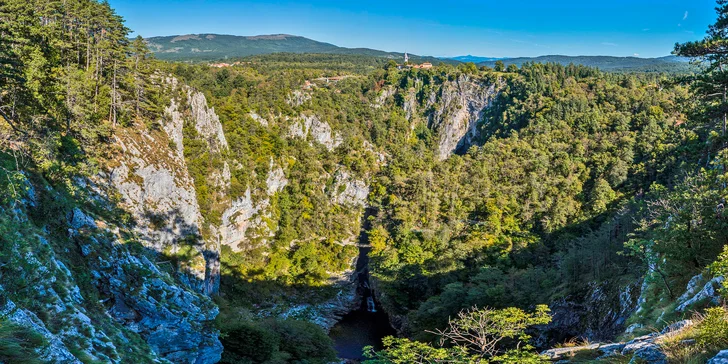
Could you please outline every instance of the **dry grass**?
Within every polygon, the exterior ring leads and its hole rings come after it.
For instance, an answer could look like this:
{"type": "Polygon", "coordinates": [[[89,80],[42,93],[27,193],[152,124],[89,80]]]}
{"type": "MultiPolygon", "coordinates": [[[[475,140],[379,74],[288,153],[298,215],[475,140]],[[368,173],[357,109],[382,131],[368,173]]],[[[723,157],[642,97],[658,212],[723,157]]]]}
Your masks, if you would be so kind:
{"type": "Polygon", "coordinates": [[[556,344],[554,348],[569,348],[587,346],[591,345],[591,343],[588,339],[584,338],[579,338],[575,337],[570,339],[563,343],[556,344]]]}
{"type": "MultiPolygon", "coordinates": [[[[706,320],[707,316],[705,313],[697,313],[692,316],[693,325],[682,329],[667,333],[657,342],[661,347],[662,350],[667,356],[669,363],[693,364],[704,363],[722,349],[722,345],[727,338],[722,338],[716,337],[712,340],[706,342],[699,340],[701,333],[705,331],[708,323],[706,320]]],[[[723,309],[728,316],[728,308],[724,307],[723,309]]]]}

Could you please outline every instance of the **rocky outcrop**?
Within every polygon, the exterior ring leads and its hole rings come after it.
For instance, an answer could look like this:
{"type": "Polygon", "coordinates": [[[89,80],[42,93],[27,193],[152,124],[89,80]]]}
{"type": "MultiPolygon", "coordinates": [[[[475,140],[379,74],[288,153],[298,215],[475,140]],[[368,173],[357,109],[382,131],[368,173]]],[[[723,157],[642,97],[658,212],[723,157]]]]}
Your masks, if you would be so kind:
{"type": "Polygon", "coordinates": [[[124,207],[134,215],[137,230],[147,245],[159,252],[172,245],[183,236],[198,233],[201,218],[194,186],[194,182],[188,173],[184,160],[166,147],[166,137],[159,133],[138,134],[124,130],[116,134],[117,142],[123,152],[118,161],[118,165],[109,172],[108,179],[121,196],[124,207]]]}
{"type": "MultiPolygon", "coordinates": [[[[26,209],[36,208],[34,203],[16,207],[14,213],[16,232],[6,232],[14,236],[11,244],[2,247],[11,251],[10,260],[5,262],[15,274],[1,277],[3,284],[0,288],[0,316],[42,335],[47,343],[36,349],[41,358],[47,362],[76,363],[87,361],[116,363],[125,358],[145,358],[152,361],[168,361],[178,363],[213,363],[219,361],[222,350],[217,331],[211,325],[218,311],[209,298],[191,291],[157,266],[151,259],[153,252],[138,248],[128,227],[90,214],[80,206],[69,209],[48,225],[38,229],[29,219],[26,209]]],[[[95,193],[102,190],[90,181],[83,181],[83,188],[98,209],[113,211],[112,202],[95,193]]],[[[63,198],[47,185],[41,190],[50,199],[63,198]]],[[[8,218],[7,212],[0,210],[0,218],[8,218]]]]}
{"type": "Polygon", "coordinates": [[[213,108],[208,108],[207,101],[204,95],[200,92],[196,92],[191,89],[187,89],[188,97],[188,102],[190,106],[190,110],[195,127],[200,136],[206,139],[212,152],[219,152],[228,148],[227,140],[226,140],[222,125],[218,117],[213,108]]]}
{"type": "Polygon", "coordinates": [[[270,162],[269,171],[266,181],[267,191],[268,195],[272,195],[282,190],[288,185],[289,181],[285,176],[285,172],[280,166],[276,166],[272,158],[271,158],[270,162]]]}
{"type": "Polygon", "coordinates": [[[352,206],[358,206],[362,207],[366,206],[367,200],[369,193],[369,187],[366,182],[353,178],[345,169],[339,169],[334,176],[333,195],[333,199],[337,204],[352,206]]]}
{"type": "MultiPolygon", "coordinates": [[[[134,228],[144,245],[160,253],[174,253],[183,244],[197,244],[196,248],[199,252],[198,259],[203,260],[204,241],[191,241],[188,237],[199,235],[202,221],[193,180],[189,174],[180,150],[183,144],[177,144],[177,150],[170,149],[168,141],[177,137],[176,130],[181,130],[182,120],[172,119],[177,126],[165,126],[170,130],[170,134],[127,129],[119,130],[115,136],[117,144],[121,150],[121,155],[117,159],[117,164],[107,173],[100,176],[101,182],[108,182],[110,190],[116,190],[121,198],[121,207],[131,213],[135,222],[134,228]]],[[[200,289],[205,278],[205,264],[191,264],[187,269],[190,276],[188,280],[193,288],[200,289]]]]}
{"type": "Polygon", "coordinates": [[[593,342],[611,340],[618,335],[623,332],[625,321],[636,311],[640,281],[621,288],[607,283],[601,284],[592,284],[590,289],[582,295],[576,295],[553,302],[550,306],[552,314],[552,322],[541,328],[541,334],[537,340],[540,347],[549,347],[561,342],[575,338],[587,339],[593,342]]]}
{"type": "Polygon", "coordinates": [[[686,291],[677,301],[678,306],[674,309],[678,312],[685,312],[697,305],[718,305],[722,299],[719,290],[722,286],[723,281],[725,280],[724,277],[716,277],[709,280],[703,285],[700,284],[706,281],[702,274],[694,277],[688,283],[686,291]]]}
{"type": "Polygon", "coordinates": [[[217,307],[206,297],[184,289],[178,285],[144,255],[134,255],[125,248],[117,235],[110,231],[100,231],[94,220],[89,217],[82,218],[75,216],[84,213],[75,208],[72,221],[83,221],[85,224],[73,224],[69,232],[72,236],[80,234],[84,231],[93,233],[87,244],[83,244],[81,251],[83,256],[88,259],[93,280],[100,292],[108,297],[106,301],[109,314],[132,331],[142,336],[157,354],[172,362],[185,363],[213,363],[219,361],[222,350],[222,346],[218,339],[218,332],[210,325],[218,313],[217,307]]]}
{"type": "Polygon", "coordinates": [[[322,121],[315,115],[302,115],[300,119],[294,121],[289,130],[289,136],[306,139],[310,135],[313,140],[314,141],[324,146],[330,151],[331,151],[340,145],[343,141],[342,137],[337,133],[334,133],[328,123],[322,121]]]}
{"type": "Polygon", "coordinates": [[[483,121],[485,113],[492,104],[504,83],[501,79],[493,83],[467,75],[460,75],[457,79],[449,80],[437,85],[431,84],[425,87],[423,81],[418,79],[414,79],[414,86],[406,90],[399,90],[393,86],[389,86],[380,91],[373,103],[373,108],[380,108],[395,95],[399,93],[401,106],[407,119],[411,121],[416,120],[416,116],[421,115],[426,117],[428,121],[428,127],[439,136],[438,155],[441,160],[445,159],[453,153],[462,153],[477,142],[480,136],[479,126],[483,121]]]}
{"type": "Polygon", "coordinates": [[[311,95],[301,90],[295,90],[287,97],[286,102],[290,105],[295,107],[303,105],[307,101],[311,100],[311,95]]]}
{"type": "Polygon", "coordinates": [[[405,113],[405,117],[410,121],[417,111],[417,96],[415,88],[410,88],[404,98],[404,102],[403,107],[405,113]]]}
{"type": "Polygon", "coordinates": [[[581,346],[566,347],[550,349],[540,353],[547,358],[553,360],[559,360],[569,358],[582,351],[598,351],[602,355],[614,355],[614,353],[620,353],[623,348],[626,345],[622,343],[610,344],[597,343],[581,346]]]}
{"type": "Polygon", "coordinates": [[[373,105],[372,106],[377,109],[383,107],[387,100],[396,94],[397,90],[396,88],[392,86],[388,86],[381,91],[376,98],[373,105]]]}
{"type": "Polygon", "coordinates": [[[707,364],[728,364],[728,350],[724,350],[720,352],[714,357],[707,362],[707,364]]]}
{"type": "Polygon", "coordinates": [[[40,359],[46,362],[76,364],[82,364],[69,350],[60,338],[49,331],[44,323],[32,312],[26,309],[19,308],[12,300],[7,299],[4,291],[0,285],[0,298],[3,298],[4,303],[0,305],[0,316],[15,324],[29,329],[41,335],[48,344],[36,349],[40,359]]]}
{"type": "Polygon", "coordinates": [[[263,221],[258,214],[264,211],[270,205],[267,199],[255,202],[250,188],[248,188],[244,195],[232,201],[231,206],[225,210],[222,216],[222,224],[220,231],[222,238],[221,244],[228,246],[235,252],[240,252],[250,247],[242,244],[249,240],[246,234],[249,228],[256,226],[263,226],[263,221]]]}
{"type": "MultiPolygon", "coordinates": [[[[132,214],[136,223],[135,229],[145,246],[163,254],[176,254],[179,249],[192,244],[197,252],[183,268],[182,280],[198,291],[214,295],[218,290],[209,288],[218,286],[219,278],[214,267],[218,266],[219,253],[216,241],[206,242],[201,239],[203,221],[197,199],[194,181],[189,174],[184,157],[184,141],[183,129],[186,123],[192,123],[197,131],[197,137],[205,141],[210,152],[220,154],[229,147],[222,126],[213,108],[208,107],[207,100],[203,94],[185,86],[180,86],[174,78],[166,82],[186,100],[173,98],[160,123],[164,132],[143,127],[119,129],[114,136],[121,152],[109,172],[101,175],[101,180],[108,182],[110,188],[117,191],[121,197],[122,207],[132,214]],[[188,105],[184,110],[181,105],[188,105]]],[[[224,162],[219,170],[214,170],[208,178],[210,185],[219,191],[226,191],[230,189],[231,173],[228,163],[224,162]]]]}
{"type": "Polygon", "coordinates": [[[550,349],[540,353],[544,356],[554,361],[570,358],[583,351],[597,351],[604,358],[617,355],[620,355],[631,358],[630,363],[636,364],[641,363],[667,364],[667,357],[660,347],[662,341],[671,337],[690,327],[694,324],[692,320],[686,320],[671,324],[661,332],[638,337],[627,342],[613,343],[598,343],[580,346],[550,349]]]}
{"type": "Polygon", "coordinates": [[[457,80],[445,82],[442,86],[434,112],[430,114],[430,127],[438,133],[440,139],[439,144],[439,159],[444,159],[454,152],[463,152],[473,145],[479,136],[478,124],[483,121],[484,113],[494,100],[498,92],[497,84],[489,84],[462,74],[457,80]]]}
{"type": "Polygon", "coordinates": [[[219,361],[223,348],[218,339],[218,332],[212,328],[212,322],[218,314],[218,308],[207,298],[185,290],[173,284],[147,259],[137,257],[123,251],[118,251],[109,264],[101,264],[92,272],[97,282],[111,298],[107,303],[111,305],[109,312],[115,319],[142,336],[157,354],[173,362],[186,363],[213,363],[219,361]],[[136,287],[132,286],[139,277],[139,271],[146,273],[136,287]]]}
{"type": "Polygon", "coordinates": [[[233,200],[228,208],[223,212],[221,225],[219,230],[222,237],[221,244],[228,246],[235,252],[240,252],[255,247],[257,243],[264,244],[273,234],[266,221],[270,218],[270,202],[269,197],[282,190],[287,186],[289,182],[282,167],[276,165],[271,158],[268,175],[266,179],[266,196],[254,198],[253,191],[248,187],[244,195],[233,200]]]}
{"type": "Polygon", "coordinates": [[[265,126],[267,127],[269,124],[268,120],[265,118],[254,112],[249,113],[249,115],[252,119],[260,124],[260,125],[265,126]]]}
{"type": "Polygon", "coordinates": [[[345,272],[343,276],[348,277],[343,281],[334,282],[333,284],[338,290],[337,294],[332,298],[324,302],[315,304],[301,304],[286,308],[278,307],[274,307],[268,310],[261,311],[259,315],[263,317],[270,316],[275,316],[282,319],[287,319],[289,318],[303,320],[316,324],[328,332],[333,327],[340,321],[343,316],[359,308],[362,299],[357,295],[353,272],[345,272]]]}

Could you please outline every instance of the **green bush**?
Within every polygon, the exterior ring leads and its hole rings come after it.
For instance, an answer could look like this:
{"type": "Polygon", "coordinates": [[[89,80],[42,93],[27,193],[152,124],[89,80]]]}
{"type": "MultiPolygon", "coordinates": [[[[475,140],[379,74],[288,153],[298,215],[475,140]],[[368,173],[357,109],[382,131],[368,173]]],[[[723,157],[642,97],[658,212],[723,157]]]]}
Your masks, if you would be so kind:
{"type": "Polygon", "coordinates": [[[319,363],[323,364],[328,363],[336,359],[336,353],[333,347],[333,342],[319,326],[305,321],[293,320],[282,320],[273,322],[272,328],[279,337],[279,350],[289,353],[292,361],[305,361],[312,364],[319,363]]]}
{"type": "Polygon", "coordinates": [[[271,331],[257,326],[253,323],[245,323],[236,328],[226,332],[220,337],[225,349],[221,362],[229,363],[244,362],[247,360],[254,362],[264,362],[270,359],[278,349],[278,340],[275,334],[271,331]]]}
{"type": "Polygon", "coordinates": [[[696,329],[696,341],[698,345],[708,348],[723,348],[728,346],[728,311],[723,307],[714,307],[706,310],[703,319],[698,325],[696,329]]]}

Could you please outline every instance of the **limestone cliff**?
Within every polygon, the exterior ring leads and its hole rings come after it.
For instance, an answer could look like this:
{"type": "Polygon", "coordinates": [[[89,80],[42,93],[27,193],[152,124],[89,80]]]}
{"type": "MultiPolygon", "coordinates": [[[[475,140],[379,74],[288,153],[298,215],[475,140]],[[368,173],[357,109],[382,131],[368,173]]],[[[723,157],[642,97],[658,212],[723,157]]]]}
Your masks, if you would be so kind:
{"type": "MultiPolygon", "coordinates": [[[[463,152],[473,145],[479,136],[478,126],[483,120],[484,112],[491,104],[498,92],[498,84],[490,84],[480,80],[476,80],[466,75],[462,75],[453,81],[447,81],[442,85],[434,110],[429,116],[429,127],[439,134],[439,159],[444,159],[454,152],[463,152]]],[[[436,98],[431,96],[426,103],[431,103],[436,98]]]]}
{"type": "MultiPolygon", "coordinates": [[[[122,207],[131,212],[136,222],[135,230],[147,247],[164,254],[177,254],[179,250],[191,245],[197,254],[183,267],[183,279],[191,287],[201,292],[214,293],[215,289],[210,287],[209,280],[217,280],[216,274],[209,275],[208,268],[215,266],[215,247],[201,239],[203,224],[195,189],[195,182],[189,173],[184,157],[184,146],[183,129],[186,122],[192,122],[200,136],[206,140],[211,151],[220,152],[228,147],[219,119],[213,109],[208,108],[204,95],[170,81],[174,91],[180,90],[185,100],[172,99],[170,106],[165,111],[165,117],[160,122],[162,130],[141,127],[120,129],[115,136],[120,152],[111,164],[112,168],[102,179],[108,181],[121,197],[122,207]],[[180,110],[181,102],[189,107],[185,110],[180,110]],[[207,254],[210,249],[214,254],[207,254]]],[[[218,174],[219,184],[229,183],[229,169],[226,165],[218,174]]]]}
{"type": "Polygon", "coordinates": [[[292,124],[288,136],[306,139],[309,135],[312,140],[324,146],[330,151],[339,146],[342,142],[341,136],[334,132],[332,130],[328,123],[322,121],[315,115],[306,115],[304,114],[292,124]]]}
{"type": "Polygon", "coordinates": [[[118,223],[117,206],[109,199],[103,187],[79,178],[75,183],[81,194],[71,198],[50,186],[28,182],[27,198],[12,209],[0,210],[2,249],[11,260],[5,263],[14,268],[14,274],[2,277],[0,288],[0,316],[42,335],[45,343],[36,349],[42,360],[49,362],[76,363],[91,361],[116,363],[133,356],[141,362],[210,363],[218,361],[222,351],[217,332],[211,324],[218,312],[210,299],[187,288],[178,280],[161,269],[155,253],[139,244],[129,226],[118,223]],[[54,219],[43,219],[50,211],[56,215],[54,219]]]}
{"type": "Polygon", "coordinates": [[[415,79],[414,85],[407,89],[399,89],[391,86],[380,91],[372,106],[380,109],[389,99],[398,99],[406,118],[412,122],[425,119],[429,128],[437,135],[438,141],[437,152],[441,161],[453,153],[461,153],[480,140],[480,125],[488,120],[483,120],[486,112],[506,83],[500,79],[493,82],[463,74],[456,78],[439,83],[431,83],[426,85],[419,79],[415,79]],[[393,97],[398,94],[397,98],[393,97]]]}

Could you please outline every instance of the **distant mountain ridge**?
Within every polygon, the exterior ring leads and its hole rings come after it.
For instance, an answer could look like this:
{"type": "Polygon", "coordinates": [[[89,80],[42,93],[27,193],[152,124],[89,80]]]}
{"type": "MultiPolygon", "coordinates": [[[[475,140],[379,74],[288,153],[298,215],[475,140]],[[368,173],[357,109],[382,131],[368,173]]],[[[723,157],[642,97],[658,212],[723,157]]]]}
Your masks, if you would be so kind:
{"type": "Polygon", "coordinates": [[[455,60],[461,62],[468,63],[466,62],[480,63],[500,60],[507,59],[506,57],[484,57],[469,55],[465,56],[447,57],[442,57],[445,59],[455,60]]]}
{"type": "MultiPolygon", "coordinates": [[[[149,47],[159,59],[173,61],[210,61],[276,53],[316,53],[327,54],[360,55],[386,58],[404,61],[404,53],[389,52],[366,48],[347,48],[294,35],[280,34],[249,36],[242,36],[211,34],[190,34],[182,35],[151,37],[146,39],[149,47]]],[[[424,57],[413,55],[409,55],[414,62],[454,62],[433,57],[424,57]]]]}
{"type": "MultiPolygon", "coordinates": [[[[211,34],[189,34],[183,35],[152,37],[146,39],[149,47],[158,59],[172,61],[205,62],[279,53],[352,55],[390,59],[400,62],[404,61],[404,53],[390,52],[367,48],[350,48],[340,47],[330,43],[321,42],[300,36],[285,34],[246,36],[211,34]]],[[[693,69],[686,58],[671,56],[652,58],[600,56],[574,56],[550,55],[535,57],[502,58],[467,55],[448,58],[439,58],[409,54],[410,61],[416,63],[429,62],[436,64],[443,62],[454,64],[472,62],[482,66],[493,67],[498,60],[503,61],[506,65],[513,64],[520,66],[526,62],[541,63],[578,64],[599,68],[605,71],[636,72],[687,72],[693,69]]]]}
{"type": "MultiPolygon", "coordinates": [[[[574,56],[552,55],[544,55],[546,56],[532,57],[508,58],[500,60],[506,65],[514,64],[520,67],[525,63],[555,63],[564,65],[577,64],[598,68],[604,71],[664,72],[686,72],[692,70],[693,66],[689,63],[689,59],[683,57],[669,56],[654,58],[624,57],[606,56],[574,56]]],[[[478,65],[491,67],[495,66],[497,60],[491,60],[489,61],[479,62],[478,65]]]]}

